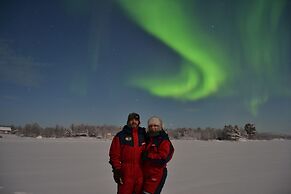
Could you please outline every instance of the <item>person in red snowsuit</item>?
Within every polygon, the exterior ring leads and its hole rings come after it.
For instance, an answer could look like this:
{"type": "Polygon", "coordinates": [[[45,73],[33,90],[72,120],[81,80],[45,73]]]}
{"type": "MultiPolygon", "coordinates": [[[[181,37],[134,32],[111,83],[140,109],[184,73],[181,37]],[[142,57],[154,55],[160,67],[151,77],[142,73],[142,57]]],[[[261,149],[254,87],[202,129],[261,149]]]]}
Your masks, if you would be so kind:
{"type": "Polygon", "coordinates": [[[117,193],[120,194],[142,194],[143,177],[141,155],[142,152],[145,148],[145,137],[146,133],[145,128],[139,127],[140,123],[140,116],[136,113],[130,113],[128,116],[127,125],[124,126],[122,130],[116,134],[112,141],[109,153],[110,161],[108,162],[112,165],[113,171],[113,177],[117,185],[117,193]]]}
{"type": "Polygon", "coordinates": [[[166,169],[167,164],[172,158],[174,152],[174,148],[168,137],[167,133],[163,129],[163,124],[161,119],[157,117],[151,117],[148,121],[148,128],[147,139],[146,141],[147,143],[145,151],[144,150],[142,154],[143,166],[144,179],[143,190],[143,194],[160,194],[165,182],[167,175],[167,167],[166,169]]]}

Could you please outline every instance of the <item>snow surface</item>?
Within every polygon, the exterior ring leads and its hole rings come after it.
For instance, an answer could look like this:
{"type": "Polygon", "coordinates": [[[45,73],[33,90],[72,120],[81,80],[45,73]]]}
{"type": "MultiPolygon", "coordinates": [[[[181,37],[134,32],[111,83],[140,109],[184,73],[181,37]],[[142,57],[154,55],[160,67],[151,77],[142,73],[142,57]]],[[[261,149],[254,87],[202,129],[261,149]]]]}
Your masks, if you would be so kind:
{"type": "MultiPolygon", "coordinates": [[[[162,193],[167,194],[260,194],[291,194],[291,141],[274,140],[270,141],[251,141],[235,142],[213,141],[186,141],[173,141],[175,152],[173,159],[168,166],[168,177],[162,193]]],[[[41,139],[18,137],[6,135],[0,139],[0,194],[105,194],[116,193],[116,186],[112,177],[111,167],[108,162],[108,151],[111,142],[92,138],[41,139]]]]}

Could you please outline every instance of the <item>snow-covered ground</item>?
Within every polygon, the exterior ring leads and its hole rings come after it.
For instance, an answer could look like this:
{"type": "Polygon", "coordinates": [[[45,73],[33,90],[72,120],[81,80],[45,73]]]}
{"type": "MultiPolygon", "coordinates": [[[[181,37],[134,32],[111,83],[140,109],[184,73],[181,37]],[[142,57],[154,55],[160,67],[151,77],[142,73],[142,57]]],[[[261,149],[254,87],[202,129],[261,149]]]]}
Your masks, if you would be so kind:
{"type": "MultiPolygon", "coordinates": [[[[175,152],[173,160],[169,163],[168,168],[169,174],[162,193],[167,194],[259,194],[291,194],[291,141],[275,140],[271,141],[245,141],[241,142],[195,141],[173,141],[175,152]]],[[[0,139],[0,194],[7,194],[105,194],[116,193],[116,186],[112,178],[111,168],[108,162],[108,150],[111,142],[87,138],[71,139],[47,139],[23,138],[7,135],[0,139]]]]}

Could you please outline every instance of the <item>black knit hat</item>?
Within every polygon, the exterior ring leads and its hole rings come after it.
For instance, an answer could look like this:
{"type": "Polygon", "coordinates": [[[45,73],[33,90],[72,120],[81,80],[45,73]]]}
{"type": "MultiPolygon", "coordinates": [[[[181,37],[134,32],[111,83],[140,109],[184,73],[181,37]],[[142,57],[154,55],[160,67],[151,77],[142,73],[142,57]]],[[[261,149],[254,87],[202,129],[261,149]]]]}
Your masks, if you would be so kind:
{"type": "Polygon", "coordinates": [[[132,112],[134,113],[130,113],[128,116],[127,124],[131,119],[135,119],[139,121],[140,121],[140,117],[139,114],[132,112]]]}

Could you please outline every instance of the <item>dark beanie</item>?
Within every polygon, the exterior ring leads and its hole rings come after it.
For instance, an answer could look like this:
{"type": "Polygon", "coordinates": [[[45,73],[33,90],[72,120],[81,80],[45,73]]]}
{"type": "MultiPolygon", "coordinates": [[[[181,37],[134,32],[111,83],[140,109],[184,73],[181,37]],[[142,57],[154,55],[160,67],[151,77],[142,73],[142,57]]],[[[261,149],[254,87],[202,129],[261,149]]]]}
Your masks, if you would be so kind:
{"type": "Polygon", "coordinates": [[[140,121],[140,117],[139,114],[132,112],[134,113],[130,113],[128,116],[127,124],[130,120],[135,119],[137,120],[140,121]]]}

